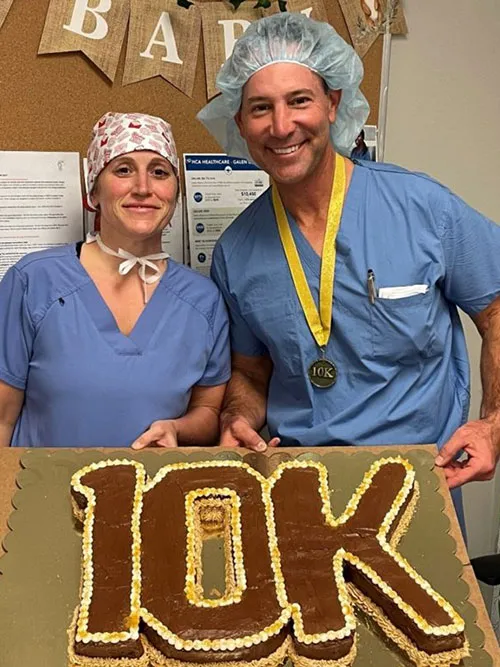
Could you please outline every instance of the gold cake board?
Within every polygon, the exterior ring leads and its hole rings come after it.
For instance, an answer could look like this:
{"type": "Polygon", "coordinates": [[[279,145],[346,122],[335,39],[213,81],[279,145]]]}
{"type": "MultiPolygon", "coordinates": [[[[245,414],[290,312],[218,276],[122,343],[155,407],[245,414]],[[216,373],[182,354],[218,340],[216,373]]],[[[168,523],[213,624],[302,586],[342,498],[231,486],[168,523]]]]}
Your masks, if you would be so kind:
{"type": "MultiPolygon", "coordinates": [[[[334,490],[331,495],[333,512],[339,514],[375,456],[400,454],[408,457],[415,468],[422,487],[425,504],[418,507],[407,535],[401,541],[401,551],[424,577],[453,604],[466,621],[466,633],[471,645],[471,656],[461,663],[465,667],[500,666],[499,649],[468,559],[442,471],[432,469],[436,448],[432,446],[393,447],[359,448],[301,448],[272,450],[265,455],[236,450],[189,448],[174,450],[151,450],[135,453],[130,450],[1,449],[0,457],[0,542],[5,537],[6,555],[0,561],[0,667],[66,667],[67,631],[76,602],[80,575],[80,534],[74,527],[70,508],[69,480],[73,472],[94,460],[128,457],[143,461],[150,476],[167,463],[243,456],[244,460],[262,471],[272,469],[285,459],[309,457],[326,464],[333,489],[337,473],[341,491],[334,490]],[[433,558],[422,552],[421,544],[432,544],[433,558]],[[12,512],[12,496],[16,511],[12,512]],[[340,460],[344,469],[339,472],[340,460]],[[7,529],[7,519],[12,532],[7,529]]],[[[359,621],[358,655],[353,667],[392,667],[410,665],[406,658],[388,646],[374,627],[359,621]]]]}

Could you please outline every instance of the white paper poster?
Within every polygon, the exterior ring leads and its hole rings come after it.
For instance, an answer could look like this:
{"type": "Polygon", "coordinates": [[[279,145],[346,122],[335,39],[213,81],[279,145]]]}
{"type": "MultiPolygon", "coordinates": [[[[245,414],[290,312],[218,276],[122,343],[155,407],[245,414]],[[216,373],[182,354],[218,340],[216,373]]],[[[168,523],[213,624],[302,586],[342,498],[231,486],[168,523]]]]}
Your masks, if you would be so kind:
{"type": "Polygon", "coordinates": [[[243,158],[230,157],[223,154],[184,154],[184,166],[186,185],[186,209],[189,239],[191,267],[207,275],[209,274],[213,249],[220,235],[243,210],[266,190],[269,184],[269,178],[267,174],[243,158]]]}
{"type": "Polygon", "coordinates": [[[61,245],[82,240],[83,234],[82,196],[78,153],[0,151],[0,278],[4,275],[8,268],[28,252],[61,245]]]}

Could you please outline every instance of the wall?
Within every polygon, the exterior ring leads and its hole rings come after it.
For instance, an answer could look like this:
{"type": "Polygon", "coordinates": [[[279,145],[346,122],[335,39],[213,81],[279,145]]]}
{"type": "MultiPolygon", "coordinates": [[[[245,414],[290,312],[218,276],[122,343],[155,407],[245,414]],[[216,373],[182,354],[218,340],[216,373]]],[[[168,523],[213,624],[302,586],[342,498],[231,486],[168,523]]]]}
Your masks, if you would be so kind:
{"type": "MultiPolygon", "coordinates": [[[[15,0],[0,32],[0,64],[9,63],[0,70],[0,150],[78,151],[85,156],[92,126],[105,111],[136,111],[164,117],[172,124],[178,152],[219,152],[220,148],[202,125],[196,119],[196,114],[207,102],[204,54],[201,36],[199,46],[193,98],[188,97],[159,76],[129,85],[122,86],[125,58],[125,41],[123,46],[114,85],[80,52],[37,55],[50,0],[15,0]],[[55,131],[47,131],[54,125],[55,131]]],[[[382,43],[380,38],[371,48],[365,58],[365,77],[362,88],[371,105],[372,113],[369,122],[376,123],[378,116],[379,83],[382,43]]],[[[329,20],[344,37],[349,37],[339,0],[328,0],[325,4],[329,20]]],[[[157,60],[164,55],[163,47],[157,47],[154,53],[157,60]]],[[[95,8],[99,3],[95,0],[86,4],[95,8]]],[[[179,51],[182,56],[185,45],[179,45],[179,51]]],[[[69,3],[68,10],[75,6],[69,3]]]]}
{"type": "MultiPolygon", "coordinates": [[[[393,37],[390,75],[385,160],[428,173],[449,186],[473,206],[500,223],[500,151],[498,139],[498,127],[500,120],[500,2],[496,0],[473,2],[469,0],[402,0],[410,32],[408,37],[393,37]]],[[[465,492],[470,557],[495,551],[499,526],[500,506],[500,473],[494,482],[469,484],[465,492]]],[[[471,321],[464,315],[470,358],[473,370],[471,418],[477,417],[481,398],[479,371],[480,339],[471,321]]]]}

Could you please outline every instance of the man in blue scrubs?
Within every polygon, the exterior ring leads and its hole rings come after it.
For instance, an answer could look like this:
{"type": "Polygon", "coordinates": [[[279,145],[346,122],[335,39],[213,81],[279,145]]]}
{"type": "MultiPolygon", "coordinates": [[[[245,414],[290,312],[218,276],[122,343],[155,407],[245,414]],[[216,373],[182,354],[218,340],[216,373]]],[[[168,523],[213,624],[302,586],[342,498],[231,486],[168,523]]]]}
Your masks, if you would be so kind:
{"type": "Polygon", "coordinates": [[[258,432],[267,421],[271,437],[269,445],[371,445],[437,443],[441,450],[436,463],[443,466],[450,487],[491,478],[500,452],[500,229],[435,180],[389,165],[343,159],[367,118],[368,106],[359,89],[363,65],[353,50],[327,24],[314,22],[302,15],[282,13],[251,24],[218,75],[220,94],[198,116],[228,153],[246,156],[271,175],[274,186],[242,213],[222,236],[213,254],[213,278],[224,293],[232,324],[233,371],[222,415],[222,444],[262,450],[267,447],[258,432]],[[470,314],[483,337],[482,365],[484,394],[481,420],[466,423],[469,406],[469,368],[465,342],[457,307],[470,314]],[[468,454],[462,462],[454,460],[460,449],[468,454]]]}

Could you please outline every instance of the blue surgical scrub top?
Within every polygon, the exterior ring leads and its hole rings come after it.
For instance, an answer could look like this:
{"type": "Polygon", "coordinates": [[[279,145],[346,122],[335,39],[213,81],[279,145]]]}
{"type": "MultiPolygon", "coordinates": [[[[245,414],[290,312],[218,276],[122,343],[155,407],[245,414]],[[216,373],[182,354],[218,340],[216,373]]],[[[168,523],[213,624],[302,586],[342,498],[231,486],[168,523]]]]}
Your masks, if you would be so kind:
{"type": "Polygon", "coordinates": [[[0,380],[25,392],[25,401],[13,435],[12,446],[88,447],[127,447],[156,420],[181,417],[187,410],[193,385],[209,386],[223,384],[230,378],[230,359],[227,316],[222,297],[212,281],[169,259],[166,270],[130,335],[123,335],[119,330],[112,314],[76,255],[75,246],[71,245],[29,254],[8,270],[0,285],[0,380]]]}
{"type": "MultiPolygon", "coordinates": [[[[469,367],[465,341],[456,306],[473,315],[485,309],[500,292],[500,228],[432,179],[390,165],[362,162],[355,166],[346,198],[337,243],[331,336],[326,349],[326,357],[337,365],[337,383],[329,389],[315,388],[308,379],[308,366],[321,356],[303,315],[279,238],[269,190],[237,218],[220,239],[213,256],[212,276],[223,292],[230,312],[232,351],[249,356],[270,355],[274,366],[268,394],[267,417],[271,436],[279,436],[283,446],[420,444],[437,443],[440,447],[467,418],[469,406],[469,367]],[[376,291],[386,287],[395,298],[387,298],[384,288],[372,305],[367,294],[367,273],[374,271],[376,291]]],[[[289,220],[306,276],[317,305],[321,261],[290,216],[289,220]]]]}

